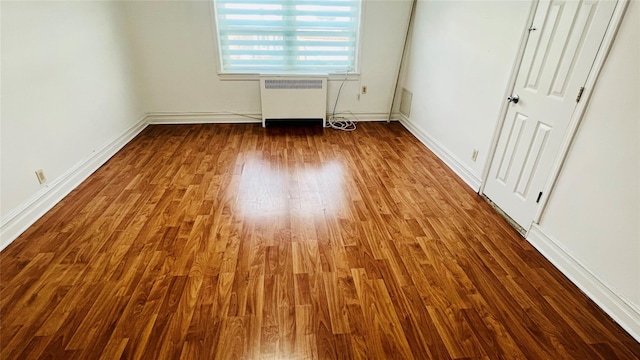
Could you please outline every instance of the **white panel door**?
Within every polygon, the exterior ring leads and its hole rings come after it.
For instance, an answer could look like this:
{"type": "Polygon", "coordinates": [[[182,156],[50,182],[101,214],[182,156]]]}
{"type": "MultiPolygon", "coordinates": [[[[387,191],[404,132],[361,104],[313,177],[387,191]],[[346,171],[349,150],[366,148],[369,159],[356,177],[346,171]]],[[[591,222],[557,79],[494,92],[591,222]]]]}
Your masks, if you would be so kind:
{"type": "Polygon", "coordinates": [[[567,131],[569,122],[577,103],[577,97],[589,73],[616,5],[616,1],[578,0],[539,2],[514,88],[512,98],[517,96],[519,100],[511,100],[501,131],[483,193],[524,229],[528,229],[535,215],[545,184],[549,177],[554,162],[559,155],[560,148],[567,131]]]}

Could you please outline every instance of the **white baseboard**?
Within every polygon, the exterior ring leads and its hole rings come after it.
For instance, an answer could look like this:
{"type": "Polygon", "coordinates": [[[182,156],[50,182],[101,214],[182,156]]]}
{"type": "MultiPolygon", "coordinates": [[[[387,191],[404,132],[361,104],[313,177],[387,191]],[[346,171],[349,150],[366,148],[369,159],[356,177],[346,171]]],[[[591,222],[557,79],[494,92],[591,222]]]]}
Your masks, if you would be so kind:
{"type": "Polygon", "coordinates": [[[106,162],[137,135],[147,126],[146,115],[119,136],[110,141],[58,178],[49,183],[27,201],[17,208],[2,218],[0,225],[0,252],[60,201],[106,162]]]}
{"type": "MultiPolygon", "coordinates": [[[[147,119],[149,124],[195,124],[218,123],[261,123],[261,113],[243,113],[221,112],[151,112],[147,114],[147,119]]],[[[343,116],[351,120],[362,121],[387,121],[389,113],[363,113],[337,112],[335,116],[343,116]]],[[[328,119],[331,114],[326,114],[328,119]]]]}
{"type": "Polygon", "coordinates": [[[478,192],[482,183],[481,179],[452,153],[447,148],[441,144],[434,138],[425,132],[401,114],[396,114],[399,118],[400,123],[406,128],[428,148],[437,156],[463,180],[468,185],[475,191],[478,192]]]}
{"type": "MultiPolygon", "coordinates": [[[[359,112],[361,113],[343,112],[336,112],[336,116],[343,116],[351,120],[362,122],[368,122],[389,121],[389,113],[372,113],[366,112],[368,113],[359,112]]],[[[331,115],[333,114],[327,114],[327,120],[331,115]]]]}
{"type": "Polygon", "coordinates": [[[601,280],[576,259],[554,238],[547,234],[535,223],[528,232],[527,239],[533,246],[571,281],[633,337],[640,342],[640,309],[625,297],[601,280]]]}
{"type": "Polygon", "coordinates": [[[196,124],[219,123],[261,123],[261,113],[256,113],[244,114],[225,112],[148,112],[146,118],[149,124],[196,124]]]}
{"type": "Polygon", "coordinates": [[[406,117],[399,112],[393,112],[391,116],[391,121],[401,121],[402,118],[406,118],[404,119],[407,120],[406,117]]]}

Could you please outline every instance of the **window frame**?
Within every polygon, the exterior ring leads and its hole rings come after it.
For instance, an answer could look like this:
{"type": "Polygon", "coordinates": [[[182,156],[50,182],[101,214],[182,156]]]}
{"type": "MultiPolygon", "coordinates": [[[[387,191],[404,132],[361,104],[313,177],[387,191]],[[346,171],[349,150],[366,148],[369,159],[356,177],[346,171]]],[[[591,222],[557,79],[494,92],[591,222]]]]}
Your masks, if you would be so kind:
{"type": "Polygon", "coordinates": [[[284,72],[280,71],[274,72],[228,72],[223,70],[222,63],[222,53],[220,47],[220,41],[214,0],[208,0],[210,12],[211,30],[213,38],[213,49],[216,66],[217,75],[220,80],[227,81],[251,81],[258,80],[263,76],[288,76],[293,77],[316,76],[323,76],[327,77],[329,81],[340,80],[355,81],[360,79],[361,63],[361,57],[363,45],[364,14],[366,9],[366,0],[360,0],[360,17],[358,27],[358,33],[354,63],[355,71],[351,71],[347,73],[342,71],[336,72],[284,72]]]}

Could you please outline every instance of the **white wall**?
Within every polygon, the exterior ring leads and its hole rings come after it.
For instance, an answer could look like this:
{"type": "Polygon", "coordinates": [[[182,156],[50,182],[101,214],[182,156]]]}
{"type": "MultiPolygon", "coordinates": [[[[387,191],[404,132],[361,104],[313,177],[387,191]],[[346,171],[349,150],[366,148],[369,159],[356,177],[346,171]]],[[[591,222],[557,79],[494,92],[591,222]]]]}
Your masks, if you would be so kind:
{"type": "MultiPolygon", "coordinates": [[[[140,1],[127,3],[138,62],[140,66],[140,76],[145,88],[145,104],[147,112],[232,112],[244,114],[260,114],[259,81],[231,81],[219,79],[216,66],[217,56],[210,5],[210,1],[140,1]]],[[[410,0],[364,0],[361,63],[361,76],[359,81],[348,81],[341,94],[338,110],[350,110],[356,113],[364,113],[365,117],[380,119],[387,116],[391,103],[411,4],[410,0]],[[358,100],[360,85],[366,85],[369,91],[358,100]]],[[[336,80],[329,83],[328,107],[332,109],[340,82],[336,80]]]]}
{"type": "Polygon", "coordinates": [[[410,118],[402,122],[474,188],[478,188],[491,143],[510,75],[519,49],[521,37],[525,28],[531,2],[527,1],[427,1],[419,0],[416,7],[411,40],[411,49],[404,64],[402,86],[413,93],[413,99],[410,118]],[[473,149],[479,149],[477,162],[471,160],[473,149]]]}
{"type": "Polygon", "coordinates": [[[600,75],[572,146],[538,228],[548,240],[556,243],[569,256],[615,293],[635,306],[636,336],[640,339],[640,2],[632,1],[628,8],[609,56],[600,75]]]}
{"type": "Polygon", "coordinates": [[[126,140],[120,137],[136,124],[144,112],[138,99],[130,55],[120,3],[111,1],[76,2],[72,1],[20,2],[2,1],[1,6],[1,128],[1,179],[0,210],[2,229],[0,249],[55,203],[62,196],[76,185],[90,168],[103,159],[112,148],[105,148],[126,140]],[[35,169],[43,169],[48,179],[47,185],[39,185],[34,173],[35,169]]]}

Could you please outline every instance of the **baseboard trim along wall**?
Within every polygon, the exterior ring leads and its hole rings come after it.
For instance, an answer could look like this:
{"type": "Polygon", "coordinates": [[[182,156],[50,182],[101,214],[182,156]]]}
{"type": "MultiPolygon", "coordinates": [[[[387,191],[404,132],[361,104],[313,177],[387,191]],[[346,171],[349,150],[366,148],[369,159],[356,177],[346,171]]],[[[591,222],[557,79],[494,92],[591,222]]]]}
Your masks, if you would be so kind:
{"type": "MultiPolygon", "coordinates": [[[[232,123],[261,123],[261,113],[244,113],[222,112],[151,112],[147,114],[147,120],[149,124],[192,124],[223,123],[227,124],[232,123]]],[[[350,120],[359,121],[388,121],[388,113],[362,113],[342,112],[336,112],[336,116],[342,116],[350,120]]],[[[327,114],[327,120],[332,115],[327,114]]]]}
{"type": "Polygon", "coordinates": [[[476,192],[478,192],[482,181],[473,171],[466,166],[452,153],[444,146],[431,136],[415,125],[402,114],[396,114],[399,118],[400,123],[408,130],[451,169],[468,185],[476,192]]]}
{"type": "MultiPolygon", "coordinates": [[[[348,111],[342,111],[340,112],[336,112],[336,117],[344,117],[350,120],[356,121],[365,122],[389,121],[389,113],[355,113],[348,111]]],[[[333,114],[329,113],[327,115],[327,120],[333,114]]],[[[395,121],[393,118],[391,121],[395,121]]]]}
{"type": "Polygon", "coordinates": [[[47,184],[27,201],[4,217],[0,224],[0,251],[6,247],[85,180],[142,131],[146,128],[147,124],[146,116],[143,116],[130,128],[92,153],[58,178],[47,184]]]}
{"type": "Polygon", "coordinates": [[[148,124],[196,124],[219,123],[261,123],[261,113],[250,113],[246,114],[227,112],[149,112],[146,117],[148,124]]]}
{"type": "Polygon", "coordinates": [[[612,288],[608,285],[600,280],[597,275],[591,272],[576,259],[556,240],[552,237],[546,234],[538,225],[534,224],[527,235],[527,240],[546,258],[594,302],[610,316],[633,337],[640,342],[640,309],[623,296],[619,294],[612,288]]]}

